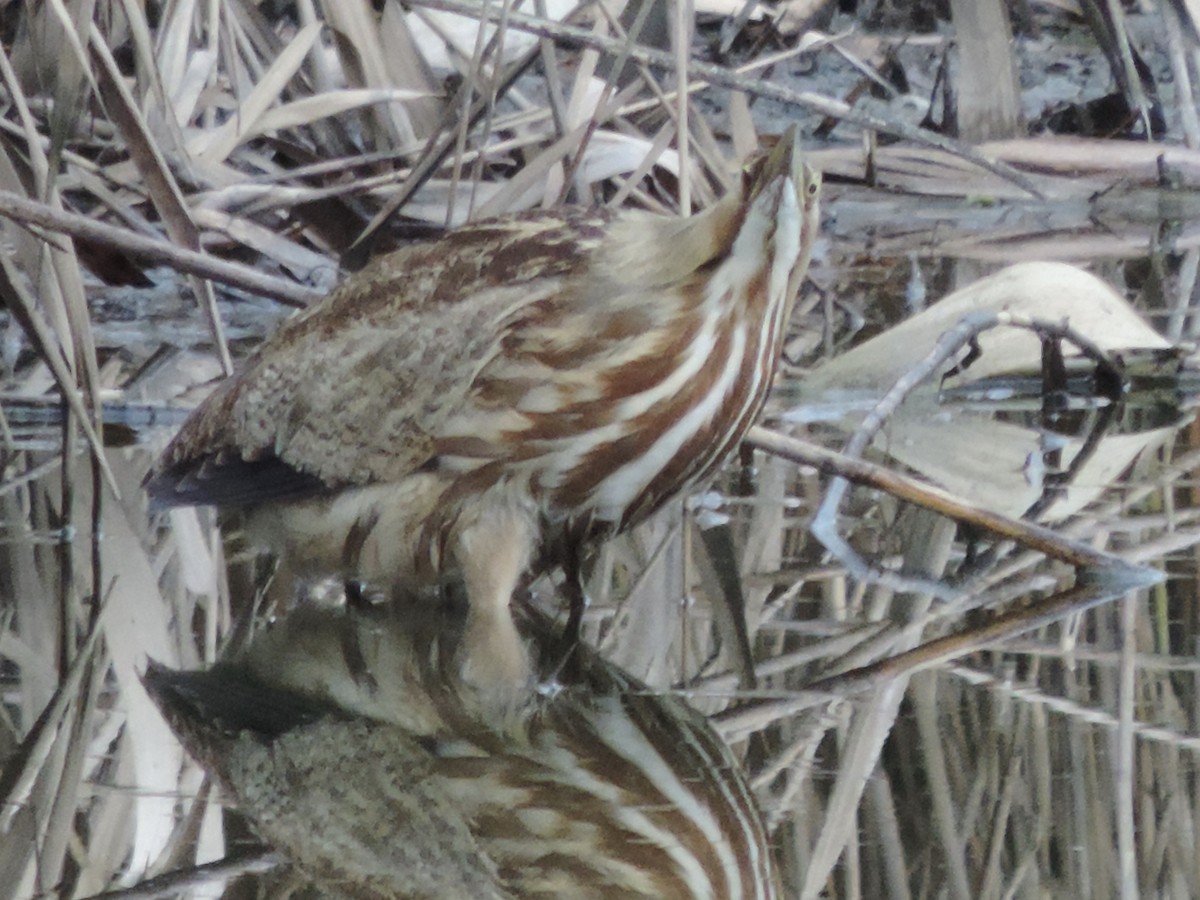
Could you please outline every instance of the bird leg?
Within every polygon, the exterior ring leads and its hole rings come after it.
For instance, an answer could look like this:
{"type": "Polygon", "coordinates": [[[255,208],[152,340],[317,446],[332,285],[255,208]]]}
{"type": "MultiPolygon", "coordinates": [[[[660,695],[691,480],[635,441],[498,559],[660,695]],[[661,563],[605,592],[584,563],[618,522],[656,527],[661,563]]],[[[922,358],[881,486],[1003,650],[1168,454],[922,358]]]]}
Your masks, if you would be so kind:
{"type": "Polygon", "coordinates": [[[556,678],[566,677],[570,680],[578,680],[581,676],[577,651],[582,640],[582,624],[589,602],[584,586],[582,570],[583,541],[577,537],[568,536],[563,538],[558,549],[560,562],[564,577],[561,591],[568,604],[568,617],[558,642],[559,659],[553,669],[556,678]]]}
{"type": "Polygon", "coordinates": [[[564,549],[562,567],[564,575],[563,592],[568,604],[568,617],[562,638],[565,648],[570,652],[581,640],[582,623],[589,601],[584,588],[582,570],[582,548],[577,542],[569,541],[564,549]]]}
{"type": "Polygon", "coordinates": [[[533,672],[525,646],[516,628],[510,609],[512,596],[529,563],[535,542],[535,535],[526,517],[512,509],[492,508],[472,517],[470,522],[458,528],[454,551],[455,561],[462,574],[468,600],[467,620],[458,653],[460,673],[464,683],[479,694],[484,706],[516,708],[532,684],[533,672]]]}

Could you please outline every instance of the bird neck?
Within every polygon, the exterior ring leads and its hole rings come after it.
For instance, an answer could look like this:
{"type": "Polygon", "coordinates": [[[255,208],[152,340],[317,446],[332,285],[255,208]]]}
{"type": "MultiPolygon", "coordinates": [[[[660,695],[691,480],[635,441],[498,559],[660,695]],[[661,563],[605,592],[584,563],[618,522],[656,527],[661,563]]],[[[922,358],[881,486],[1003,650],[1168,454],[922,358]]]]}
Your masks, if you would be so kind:
{"type": "Polygon", "coordinates": [[[638,211],[626,212],[614,223],[600,253],[600,259],[606,276],[629,286],[650,289],[676,283],[728,254],[733,245],[746,212],[740,196],[735,193],[701,213],[685,218],[667,218],[638,211]]]}

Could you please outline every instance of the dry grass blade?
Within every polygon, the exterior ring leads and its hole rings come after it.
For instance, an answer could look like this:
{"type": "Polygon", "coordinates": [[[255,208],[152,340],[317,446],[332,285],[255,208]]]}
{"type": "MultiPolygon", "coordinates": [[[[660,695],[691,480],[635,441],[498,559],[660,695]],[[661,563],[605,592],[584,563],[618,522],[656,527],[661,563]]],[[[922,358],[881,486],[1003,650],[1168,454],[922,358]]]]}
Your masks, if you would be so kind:
{"type": "MultiPolygon", "coordinates": [[[[135,103],[108,48],[106,38],[94,25],[89,36],[100,82],[96,90],[118,128],[168,234],[173,241],[197,252],[201,250],[199,235],[185,204],[182,194],[135,103]]],[[[204,311],[225,374],[232,374],[233,368],[211,284],[192,277],[192,286],[204,311]]]]}
{"type": "Polygon", "coordinates": [[[244,141],[255,136],[277,130],[284,130],[310,124],[324,117],[335,116],[364,107],[427,96],[414,91],[395,89],[346,89],[324,93],[319,96],[305,98],[267,110],[254,122],[244,127],[239,139],[244,141]]]}
{"type": "Polygon", "coordinates": [[[101,615],[81,645],[70,669],[59,684],[51,701],[40,716],[36,727],[30,730],[22,752],[6,763],[4,783],[5,795],[0,807],[0,831],[7,831],[12,824],[14,817],[24,806],[24,802],[48,757],[54,742],[58,739],[65,717],[78,700],[80,688],[85,678],[94,673],[95,655],[103,630],[101,626],[103,612],[101,608],[101,615]]]}
{"type": "MultiPolygon", "coordinates": [[[[63,366],[59,369],[63,390],[73,392],[81,387],[89,401],[80,405],[96,409],[98,382],[95,353],[79,267],[73,246],[63,247],[40,247],[37,263],[27,258],[28,272],[39,272],[40,307],[45,310],[55,339],[61,344],[63,366]]],[[[61,198],[52,178],[49,159],[43,149],[42,141],[15,73],[6,54],[0,52],[0,73],[19,112],[28,154],[28,160],[37,195],[48,205],[61,208],[61,198]]],[[[82,415],[85,422],[92,416],[82,415]]]]}
{"type": "Polygon", "coordinates": [[[1116,734],[1123,729],[1140,740],[1176,748],[1193,754],[1200,753],[1200,738],[1181,730],[1138,720],[1122,721],[1120,713],[1115,714],[1098,706],[1087,705],[1076,699],[1066,698],[1032,687],[1012,682],[961,664],[954,664],[945,670],[973,686],[986,687],[1016,702],[1046,709],[1065,718],[1116,734]]]}
{"type": "MultiPolygon", "coordinates": [[[[362,88],[400,90],[414,97],[440,94],[439,86],[424,63],[421,49],[413,39],[400,5],[396,3],[387,3],[381,20],[377,20],[369,4],[356,0],[321,3],[327,22],[337,38],[335,45],[343,60],[343,67],[362,88]]],[[[372,112],[372,121],[383,136],[390,138],[379,143],[398,143],[405,146],[424,140],[436,130],[437,106],[431,103],[396,103],[372,112]]]]}
{"type": "Polygon", "coordinates": [[[957,92],[957,116],[958,136],[972,143],[1016,136],[1020,122],[1020,100],[1011,39],[1012,31],[1006,6],[999,0],[950,0],[959,57],[959,84],[957,92]]]}
{"type": "Polygon", "coordinates": [[[94,424],[93,413],[99,403],[90,410],[85,407],[69,364],[60,351],[56,336],[39,311],[35,300],[21,282],[22,275],[16,271],[7,257],[0,254],[0,269],[3,273],[0,292],[28,331],[29,339],[49,365],[57,381],[61,395],[74,413],[88,441],[93,454],[112,489],[117,492],[116,481],[104,455],[102,442],[94,424]]]}
{"type": "Polygon", "coordinates": [[[262,123],[269,109],[279,101],[320,36],[323,25],[312,23],[302,28],[273,62],[239,107],[238,113],[216,128],[202,133],[190,141],[188,151],[202,163],[210,165],[224,162],[240,144],[272,126],[262,123]]]}

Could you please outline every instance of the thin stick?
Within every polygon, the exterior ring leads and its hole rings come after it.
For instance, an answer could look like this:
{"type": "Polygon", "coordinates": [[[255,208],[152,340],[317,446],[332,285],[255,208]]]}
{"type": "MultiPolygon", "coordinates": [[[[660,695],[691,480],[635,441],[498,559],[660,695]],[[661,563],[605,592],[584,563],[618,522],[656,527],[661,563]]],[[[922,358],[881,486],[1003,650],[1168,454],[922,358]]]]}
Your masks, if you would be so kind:
{"type": "Polygon", "coordinates": [[[175,246],[166,241],[151,238],[77,214],[58,210],[8,191],[0,191],[0,215],[25,224],[36,226],[75,237],[99,242],[143,259],[167,264],[178,271],[201,276],[297,307],[303,307],[323,296],[322,292],[267,275],[250,267],[175,246]]]}
{"type": "Polygon", "coordinates": [[[975,525],[999,537],[1010,540],[1076,567],[1107,569],[1120,561],[1081,542],[1065,538],[1050,528],[1011,518],[965,503],[942,489],[877,465],[759,426],[752,426],[745,441],[765,451],[803,465],[809,465],[824,473],[843,477],[850,482],[884,491],[897,498],[964,523],[975,525]]]}
{"type": "Polygon", "coordinates": [[[1116,576],[1110,571],[1093,580],[1080,575],[1075,585],[1024,608],[998,615],[986,624],[929,641],[903,653],[815,681],[786,699],[751,702],[712,717],[714,724],[727,738],[747,731],[751,723],[761,723],[765,717],[782,718],[838,698],[875,691],[897,679],[971,653],[988,643],[996,643],[1054,622],[1069,614],[1082,612],[1162,579],[1161,573],[1125,566],[1124,577],[1116,576]]]}
{"type": "Polygon", "coordinates": [[[1078,613],[1118,597],[1133,589],[1147,586],[1148,582],[1126,581],[1120,579],[1093,581],[1081,577],[1074,586],[1023,608],[1000,614],[984,625],[929,641],[911,650],[863,667],[825,678],[806,686],[806,690],[838,693],[871,690],[900,676],[950,660],[974,651],[984,642],[994,642],[1047,625],[1070,613],[1078,613]]]}
{"type": "Polygon", "coordinates": [[[185,869],[167,873],[144,881],[128,888],[92,895],[84,900],[157,900],[178,895],[190,888],[200,888],[219,882],[227,882],[236,877],[247,874],[261,874],[278,867],[284,861],[275,853],[265,849],[258,849],[185,869]]]}

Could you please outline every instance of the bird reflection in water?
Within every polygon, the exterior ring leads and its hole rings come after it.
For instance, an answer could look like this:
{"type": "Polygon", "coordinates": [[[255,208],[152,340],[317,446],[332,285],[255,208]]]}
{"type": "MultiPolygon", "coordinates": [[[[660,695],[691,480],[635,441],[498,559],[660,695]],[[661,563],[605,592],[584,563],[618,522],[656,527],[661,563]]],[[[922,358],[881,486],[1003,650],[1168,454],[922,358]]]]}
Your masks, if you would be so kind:
{"type": "Polygon", "coordinates": [[[549,623],[527,611],[517,618],[537,677],[516,711],[499,718],[492,707],[478,704],[455,663],[465,610],[401,600],[375,608],[302,606],[264,631],[239,658],[199,672],[177,672],[152,664],[144,677],[147,688],[187,747],[212,773],[265,840],[286,855],[323,896],[465,898],[767,898],[777,896],[777,877],[759,813],[739,765],[705,719],[677,696],[655,692],[581,645],[566,659],[549,623]]]}

